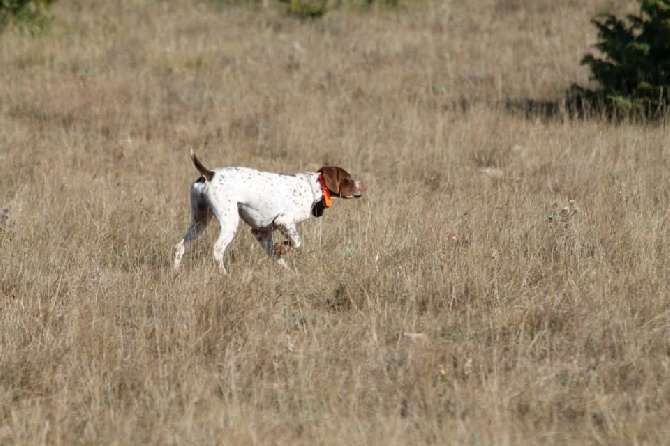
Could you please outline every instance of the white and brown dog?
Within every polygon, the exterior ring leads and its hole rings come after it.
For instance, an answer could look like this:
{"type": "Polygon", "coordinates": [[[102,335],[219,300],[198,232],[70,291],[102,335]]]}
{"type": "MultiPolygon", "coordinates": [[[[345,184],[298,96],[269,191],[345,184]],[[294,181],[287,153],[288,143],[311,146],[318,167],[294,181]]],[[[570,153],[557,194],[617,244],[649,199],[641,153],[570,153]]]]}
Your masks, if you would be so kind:
{"type": "Polygon", "coordinates": [[[185,251],[203,232],[213,214],[220,224],[220,233],[214,247],[213,253],[221,271],[225,274],[224,257],[225,250],[234,237],[240,218],[250,226],[252,233],[267,253],[282,266],[287,266],[282,255],[290,249],[299,247],[301,242],[296,225],[312,216],[320,217],[331,204],[331,197],[346,198],[359,198],[366,192],[366,184],[354,179],[345,169],[330,166],[321,168],[316,172],[307,172],[290,175],[266,172],[242,167],[231,167],[209,170],[202,164],[192,150],[191,159],[201,176],[190,188],[191,221],[182,240],[175,246],[174,269],[178,269],[185,251]],[[289,239],[280,243],[273,243],[273,232],[276,228],[289,239]]]}

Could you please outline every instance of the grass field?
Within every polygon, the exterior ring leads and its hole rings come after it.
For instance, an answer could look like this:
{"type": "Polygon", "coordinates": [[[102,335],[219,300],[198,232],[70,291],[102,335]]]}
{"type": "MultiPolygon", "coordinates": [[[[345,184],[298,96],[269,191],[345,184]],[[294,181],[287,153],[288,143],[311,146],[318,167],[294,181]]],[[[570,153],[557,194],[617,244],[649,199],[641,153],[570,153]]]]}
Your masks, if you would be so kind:
{"type": "Polygon", "coordinates": [[[597,118],[571,119],[559,105],[549,113],[526,113],[536,103],[558,99],[573,82],[587,86],[590,73],[578,62],[597,37],[588,20],[601,10],[622,14],[635,11],[634,1],[476,0],[421,0],[396,8],[340,8],[313,22],[284,16],[274,2],[236,7],[213,1],[60,1],[53,5],[51,27],[35,38],[9,30],[0,36],[0,207],[0,345],[0,444],[252,444],[667,445],[670,432],[670,135],[667,124],[616,123],[597,118]],[[303,247],[289,255],[289,273],[273,265],[243,225],[225,257],[230,275],[220,276],[212,255],[216,224],[188,254],[178,275],[171,270],[172,251],[189,221],[188,188],[197,175],[187,155],[193,146],[208,167],[243,165],[287,174],[337,164],[370,183],[365,199],[336,203],[321,217],[301,224],[303,247]]]}

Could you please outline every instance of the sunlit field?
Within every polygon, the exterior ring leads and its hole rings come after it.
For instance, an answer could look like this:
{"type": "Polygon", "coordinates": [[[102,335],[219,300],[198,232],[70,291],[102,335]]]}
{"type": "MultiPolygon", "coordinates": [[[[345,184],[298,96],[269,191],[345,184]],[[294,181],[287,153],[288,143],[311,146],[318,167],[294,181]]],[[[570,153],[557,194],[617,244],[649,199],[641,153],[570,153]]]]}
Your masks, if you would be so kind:
{"type": "Polygon", "coordinates": [[[346,2],[319,20],[302,20],[286,15],[277,2],[157,1],[59,1],[53,5],[51,25],[35,36],[9,29],[0,38],[0,444],[242,444],[660,445],[670,438],[670,138],[667,122],[635,123],[572,115],[561,102],[570,84],[589,85],[589,72],[579,61],[597,40],[589,20],[602,10],[622,15],[637,10],[634,1],[475,0],[423,0],[367,9],[346,2]],[[172,271],[173,249],[189,223],[189,186],[199,176],[187,156],[192,147],[208,167],[240,166],[285,173],[317,170],[321,165],[338,165],[369,183],[368,194],[360,200],[338,201],[320,217],[299,226],[304,246],[288,254],[289,272],[274,265],[243,224],[225,256],[229,275],[220,275],[211,251],[219,229],[215,223],[185,257],[179,274],[172,271]]]}

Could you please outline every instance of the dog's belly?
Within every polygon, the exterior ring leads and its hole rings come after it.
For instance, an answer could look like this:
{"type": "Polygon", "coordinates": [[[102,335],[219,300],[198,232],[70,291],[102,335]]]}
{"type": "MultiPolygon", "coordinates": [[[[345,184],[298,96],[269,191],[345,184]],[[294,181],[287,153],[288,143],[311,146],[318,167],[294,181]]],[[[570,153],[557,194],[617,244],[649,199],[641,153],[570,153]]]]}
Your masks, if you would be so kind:
{"type": "Polygon", "coordinates": [[[253,228],[258,229],[271,227],[276,216],[267,212],[267,210],[261,211],[256,207],[240,203],[238,206],[238,212],[241,219],[247,224],[253,228]]]}

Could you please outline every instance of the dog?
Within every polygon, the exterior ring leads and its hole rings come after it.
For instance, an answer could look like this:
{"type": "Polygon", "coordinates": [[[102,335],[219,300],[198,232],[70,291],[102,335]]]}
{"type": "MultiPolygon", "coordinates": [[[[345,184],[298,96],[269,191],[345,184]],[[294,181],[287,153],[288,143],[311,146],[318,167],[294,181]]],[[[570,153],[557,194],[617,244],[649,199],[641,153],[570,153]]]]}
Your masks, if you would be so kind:
{"type": "Polygon", "coordinates": [[[191,220],[184,236],[175,246],[174,269],[178,271],[184,254],[188,248],[204,231],[212,216],[219,220],[220,232],[212,253],[222,274],[227,273],[224,263],[224,255],[236,232],[240,219],[251,227],[251,232],[266,252],[271,257],[282,267],[288,267],[283,257],[290,250],[301,247],[301,240],[296,225],[312,216],[320,218],[331,205],[333,197],[345,199],[360,198],[366,193],[367,184],[355,179],[343,168],[331,166],[323,167],[315,172],[305,172],[292,175],[259,171],[244,167],[228,167],[211,170],[205,167],[192,149],[190,155],[192,162],[201,175],[190,187],[191,220]],[[273,244],[273,233],[277,228],[288,240],[273,244]]]}

